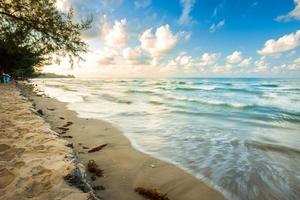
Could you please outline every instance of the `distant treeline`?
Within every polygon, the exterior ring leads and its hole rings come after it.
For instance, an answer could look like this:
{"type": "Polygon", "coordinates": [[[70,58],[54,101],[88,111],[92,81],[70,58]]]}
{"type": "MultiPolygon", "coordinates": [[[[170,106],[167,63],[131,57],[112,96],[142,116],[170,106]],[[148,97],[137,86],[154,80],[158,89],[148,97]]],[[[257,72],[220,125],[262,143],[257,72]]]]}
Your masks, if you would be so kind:
{"type": "Polygon", "coordinates": [[[76,78],[72,75],[60,75],[52,73],[42,73],[36,72],[34,73],[33,73],[31,77],[34,78],[76,78]]]}
{"type": "Polygon", "coordinates": [[[81,33],[90,27],[92,19],[87,19],[80,22],[75,22],[73,18],[74,14],[71,8],[67,14],[56,9],[56,0],[50,0],[46,1],[42,0],[20,0],[16,1],[8,0],[0,0],[0,72],[8,73],[16,77],[29,77],[37,75],[34,72],[40,71],[42,66],[53,62],[53,54],[57,57],[68,57],[72,60],[77,57],[80,57],[81,53],[86,52],[87,48],[86,44],[81,40],[81,33]]]}

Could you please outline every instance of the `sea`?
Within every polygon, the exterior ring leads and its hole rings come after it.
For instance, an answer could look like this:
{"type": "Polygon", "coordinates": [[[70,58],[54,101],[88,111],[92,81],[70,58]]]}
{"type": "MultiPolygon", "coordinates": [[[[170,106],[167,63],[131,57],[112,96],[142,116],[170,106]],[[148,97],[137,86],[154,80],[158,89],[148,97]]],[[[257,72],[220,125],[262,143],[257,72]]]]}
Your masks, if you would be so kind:
{"type": "Polygon", "coordinates": [[[68,109],[76,111],[79,117],[99,119],[109,121],[122,130],[124,134],[130,141],[134,148],[155,157],[172,163],[205,182],[212,187],[222,192],[228,199],[237,200],[300,200],[300,79],[252,78],[180,78],[158,79],[76,79],[34,79],[33,81],[44,94],[67,104],[68,109]]]}

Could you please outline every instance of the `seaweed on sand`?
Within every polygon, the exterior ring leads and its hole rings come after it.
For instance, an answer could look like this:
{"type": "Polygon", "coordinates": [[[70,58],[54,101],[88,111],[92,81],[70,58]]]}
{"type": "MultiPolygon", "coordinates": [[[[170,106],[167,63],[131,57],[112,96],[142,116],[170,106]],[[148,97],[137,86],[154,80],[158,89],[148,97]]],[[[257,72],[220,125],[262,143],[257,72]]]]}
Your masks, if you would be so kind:
{"type": "Polygon", "coordinates": [[[163,194],[159,189],[155,188],[149,188],[137,187],[136,189],[135,187],[135,192],[136,192],[142,196],[148,199],[153,200],[169,200],[169,197],[168,199],[167,194],[163,194]]]}
{"type": "Polygon", "coordinates": [[[97,164],[96,164],[94,160],[89,160],[87,167],[87,168],[89,172],[94,174],[98,177],[103,177],[103,170],[99,169],[97,164]]]}
{"type": "Polygon", "coordinates": [[[69,121],[62,127],[67,127],[73,124],[73,122],[69,121]]]}

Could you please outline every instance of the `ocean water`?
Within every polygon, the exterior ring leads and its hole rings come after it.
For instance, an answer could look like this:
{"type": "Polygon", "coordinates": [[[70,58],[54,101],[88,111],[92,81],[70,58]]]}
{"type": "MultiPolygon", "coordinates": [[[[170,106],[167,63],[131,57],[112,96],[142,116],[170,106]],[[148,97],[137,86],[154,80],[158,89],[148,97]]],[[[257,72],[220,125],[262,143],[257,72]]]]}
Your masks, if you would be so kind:
{"type": "Polygon", "coordinates": [[[80,117],[102,119],[109,121],[118,126],[129,139],[135,148],[159,158],[173,163],[209,184],[224,193],[229,199],[238,200],[250,199],[279,200],[293,200],[300,199],[300,79],[242,79],[210,78],[206,79],[196,78],[192,79],[106,79],[99,80],[69,79],[35,79],[34,81],[45,94],[67,103],[69,109],[76,111],[80,117]]]}

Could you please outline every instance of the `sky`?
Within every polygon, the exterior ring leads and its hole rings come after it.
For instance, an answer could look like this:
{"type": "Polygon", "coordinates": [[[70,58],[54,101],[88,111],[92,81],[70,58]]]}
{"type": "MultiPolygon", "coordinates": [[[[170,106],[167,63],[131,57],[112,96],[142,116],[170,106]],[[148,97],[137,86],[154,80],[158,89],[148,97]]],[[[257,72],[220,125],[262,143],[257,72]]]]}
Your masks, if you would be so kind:
{"type": "Polygon", "coordinates": [[[80,77],[227,77],[300,77],[300,55],[299,51],[300,39],[300,0],[83,0],[57,0],[57,8],[62,12],[66,12],[72,7],[75,13],[75,21],[92,16],[93,20],[91,29],[83,33],[82,38],[88,45],[89,52],[83,55],[84,60],[75,62],[71,68],[67,58],[61,58],[61,63],[45,66],[44,71],[65,74],[73,74],[80,77]]]}

